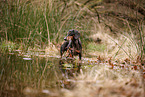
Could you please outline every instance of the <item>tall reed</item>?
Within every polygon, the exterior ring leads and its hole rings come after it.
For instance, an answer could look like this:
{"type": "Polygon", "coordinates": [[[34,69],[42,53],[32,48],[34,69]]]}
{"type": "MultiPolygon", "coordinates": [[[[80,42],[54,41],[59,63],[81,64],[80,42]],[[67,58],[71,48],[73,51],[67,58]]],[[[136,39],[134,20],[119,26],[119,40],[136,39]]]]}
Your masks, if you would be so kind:
{"type": "MultiPolygon", "coordinates": [[[[62,28],[63,30],[62,24],[67,23],[62,21],[62,15],[63,3],[62,3],[58,0],[21,0],[23,1],[18,0],[14,0],[12,1],[8,0],[6,1],[2,1],[2,3],[0,4],[2,7],[2,11],[1,24],[2,22],[1,29],[2,34],[1,38],[11,41],[23,41],[28,44],[28,46],[36,44],[40,44],[39,45],[43,42],[48,43],[56,41],[56,34],[58,39],[58,36],[57,33],[61,34],[62,28]]],[[[68,18],[64,20],[66,21],[68,18]]]]}

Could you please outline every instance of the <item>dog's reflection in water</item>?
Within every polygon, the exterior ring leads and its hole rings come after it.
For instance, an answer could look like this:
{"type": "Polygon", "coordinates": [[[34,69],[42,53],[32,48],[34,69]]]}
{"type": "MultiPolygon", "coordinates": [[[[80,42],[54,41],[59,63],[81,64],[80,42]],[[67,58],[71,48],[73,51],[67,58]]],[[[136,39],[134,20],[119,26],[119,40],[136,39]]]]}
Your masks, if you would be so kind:
{"type": "Polygon", "coordinates": [[[72,89],[74,86],[75,81],[74,78],[76,76],[80,73],[81,65],[81,63],[74,62],[74,60],[60,60],[59,63],[59,67],[61,71],[63,76],[63,80],[61,81],[61,85],[63,88],[72,89]]]}

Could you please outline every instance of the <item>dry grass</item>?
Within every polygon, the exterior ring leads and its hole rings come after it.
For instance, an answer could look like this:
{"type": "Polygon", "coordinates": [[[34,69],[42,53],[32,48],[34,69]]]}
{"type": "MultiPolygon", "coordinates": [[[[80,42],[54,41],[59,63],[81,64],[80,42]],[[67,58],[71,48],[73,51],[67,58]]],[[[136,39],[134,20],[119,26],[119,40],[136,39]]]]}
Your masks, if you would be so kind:
{"type": "Polygon", "coordinates": [[[65,97],[139,97],[143,96],[143,87],[141,83],[141,79],[140,75],[138,71],[131,70],[119,69],[113,70],[109,69],[107,65],[105,64],[100,64],[91,68],[88,68],[86,72],[81,72],[81,73],[78,77],[74,78],[76,79],[76,84],[75,82],[76,87],[71,91],[65,91],[64,94],[65,97]]]}
{"type": "Polygon", "coordinates": [[[59,53],[58,49],[55,45],[51,44],[49,46],[45,48],[45,53],[46,55],[55,56],[59,54],[59,53]]]}
{"type": "Polygon", "coordinates": [[[90,55],[94,55],[98,56],[99,55],[105,58],[111,57],[119,59],[123,59],[127,58],[136,59],[138,55],[138,48],[137,43],[133,40],[135,37],[134,35],[130,36],[129,37],[129,33],[128,35],[119,34],[116,36],[112,34],[108,34],[111,33],[108,28],[107,30],[104,25],[100,24],[97,21],[92,28],[92,32],[94,32],[88,37],[91,39],[95,42],[96,42],[95,45],[99,45],[101,44],[105,45],[105,49],[101,52],[97,51],[97,49],[92,52],[86,52],[90,54],[90,55]],[[97,39],[99,38],[102,41],[99,43],[97,43],[97,39]]]}

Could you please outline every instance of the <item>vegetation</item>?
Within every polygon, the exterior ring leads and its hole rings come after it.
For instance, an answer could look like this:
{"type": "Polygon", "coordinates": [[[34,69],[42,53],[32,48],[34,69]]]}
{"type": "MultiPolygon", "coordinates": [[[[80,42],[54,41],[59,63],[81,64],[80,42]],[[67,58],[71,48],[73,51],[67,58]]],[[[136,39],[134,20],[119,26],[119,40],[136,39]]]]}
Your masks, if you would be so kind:
{"type": "MultiPolygon", "coordinates": [[[[142,56],[145,50],[144,43],[144,12],[145,14],[143,3],[144,5],[144,0],[136,1],[130,1],[120,0],[122,1],[107,0],[101,1],[103,0],[94,1],[96,0],[82,0],[84,1],[78,0],[73,1],[57,0],[21,0],[23,1],[15,0],[1,1],[1,29],[1,43],[4,41],[11,41],[16,43],[27,51],[29,47],[34,48],[44,49],[48,46],[50,47],[51,45],[60,46],[57,44],[61,44],[66,33],[69,29],[75,29],[81,32],[81,38],[83,45],[84,50],[88,48],[88,42],[94,41],[98,43],[97,39],[100,39],[100,41],[105,41],[105,42],[109,41],[111,43],[108,37],[113,36],[111,41],[116,42],[115,39],[119,40],[122,35],[129,39],[136,48],[138,52],[135,52],[142,56]],[[89,36],[97,34],[93,39],[89,36]],[[105,36],[103,38],[104,32],[105,36]]],[[[117,43],[118,45],[122,45],[117,43]]],[[[112,44],[105,44],[110,45],[112,44]]]]}
{"type": "MultiPolygon", "coordinates": [[[[43,55],[55,56],[59,56],[59,48],[62,43],[67,31],[71,29],[77,29],[81,34],[81,39],[83,47],[83,52],[84,62],[86,59],[90,60],[94,60],[94,62],[91,69],[89,65],[85,74],[81,74],[75,79],[79,80],[83,80],[84,83],[81,85],[86,86],[88,89],[93,88],[92,92],[97,91],[97,93],[102,90],[106,91],[108,87],[93,87],[93,83],[86,85],[86,80],[90,79],[91,81],[98,80],[104,80],[104,86],[109,79],[109,82],[114,81],[115,85],[119,83],[119,81],[126,83],[130,82],[135,79],[138,79],[135,81],[139,81],[139,83],[134,82],[137,86],[138,94],[143,92],[138,88],[142,85],[144,85],[144,78],[139,75],[140,74],[144,76],[145,52],[145,5],[145,0],[1,0],[0,3],[1,8],[0,9],[0,43],[0,55],[8,53],[12,53],[18,51],[20,55],[27,56],[35,55],[40,54],[44,51],[43,55]],[[122,64],[120,61],[130,66],[134,66],[139,65],[138,71],[126,70],[119,69],[119,72],[116,70],[113,71],[103,66],[108,64],[113,67],[117,60],[117,64],[122,64]],[[99,69],[94,66],[96,60],[102,63],[96,63],[98,64],[105,63],[99,69]],[[80,78],[83,76],[88,76],[92,72],[89,78],[88,77],[80,78]],[[104,79],[100,77],[104,75],[104,79]],[[126,72],[132,72],[128,74],[126,72]],[[95,80],[94,77],[98,77],[95,80]]],[[[67,92],[71,93],[71,96],[76,95],[81,87],[79,82],[74,84],[80,88],[78,88],[67,92]]],[[[17,82],[20,78],[24,79],[22,82],[26,80],[23,73],[21,76],[21,72],[17,71],[16,66],[15,69],[16,73],[13,72],[14,77],[19,73],[17,82]]],[[[36,83],[31,84],[30,87],[38,87],[38,78],[36,82],[36,83]]],[[[26,76],[33,78],[27,79],[27,82],[31,81],[35,76],[29,76],[26,74],[26,76]]],[[[0,70],[2,75],[3,73],[4,67],[1,66],[0,70]]],[[[128,89],[120,86],[116,86],[117,89],[122,88],[120,89],[128,89]]],[[[44,75],[42,72],[37,75],[36,76],[40,76],[44,75]]],[[[66,90],[63,95],[68,97],[66,90]]],[[[133,90],[128,94],[124,94],[128,96],[131,93],[135,91],[133,90]]],[[[12,64],[9,70],[11,70],[13,66],[12,64]]],[[[1,89],[4,89],[4,86],[1,86],[1,89]]],[[[109,95],[107,92],[103,95],[109,95]]],[[[43,67],[42,71],[45,71],[43,67]]],[[[32,73],[31,71],[26,73],[32,73]]],[[[83,87],[81,88],[87,88],[83,87]]]]}

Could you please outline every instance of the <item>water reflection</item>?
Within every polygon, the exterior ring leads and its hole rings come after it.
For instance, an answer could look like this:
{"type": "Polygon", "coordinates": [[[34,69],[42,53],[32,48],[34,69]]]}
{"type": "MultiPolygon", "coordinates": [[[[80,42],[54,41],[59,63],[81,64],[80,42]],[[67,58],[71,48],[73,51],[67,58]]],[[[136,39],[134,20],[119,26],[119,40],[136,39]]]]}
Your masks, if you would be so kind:
{"type": "Polygon", "coordinates": [[[59,58],[51,57],[41,57],[31,56],[31,58],[26,58],[22,56],[18,56],[18,54],[0,54],[0,89],[0,96],[2,97],[14,95],[15,97],[19,96],[24,96],[24,97],[30,94],[33,95],[40,95],[40,97],[41,97],[41,91],[44,89],[48,89],[49,91],[54,90],[59,90],[62,88],[72,89],[73,87],[74,76],[78,76],[76,75],[80,72],[81,64],[73,60],[60,60],[59,58]],[[23,91],[28,89],[30,92],[25,94],[23,91]],[[33,92],[33,91],[37,91],[38,92],[33,92]]]}
{"type": "Polygon", "coordinates": [[[80,74],[81,63],[77,62],[76,62],[73,60],[60,60],[59,63],[59,67],[61,71],[63,78],[64,78],[61,82],[62,84],[60,85],[64,88],[71,89],[75,86],[73,84],[74,80],[74,77],[78,75],[79,72],[80,74]]]}

